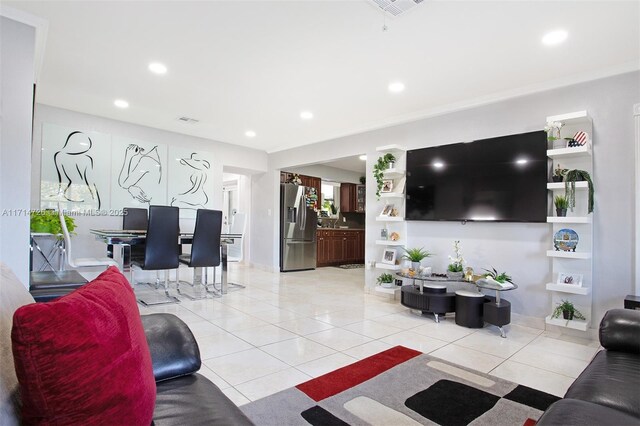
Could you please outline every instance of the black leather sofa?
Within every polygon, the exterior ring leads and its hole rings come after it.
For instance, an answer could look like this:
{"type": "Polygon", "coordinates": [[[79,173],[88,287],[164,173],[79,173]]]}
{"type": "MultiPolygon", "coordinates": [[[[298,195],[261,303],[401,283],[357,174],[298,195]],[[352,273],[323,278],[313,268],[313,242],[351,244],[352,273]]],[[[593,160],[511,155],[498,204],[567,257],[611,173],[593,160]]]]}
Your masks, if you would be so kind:
{"type": "Polygon", "coordinates": [[[536,423],[540,426],[553,425],[614,425],[618,426],[629,425],[640,425],[640,311],[624,309],[614,309],[607,312],[600,323],[599,338],[604,350],[600,351],[567,391],[563,399],[551,405],[536,423]]]}

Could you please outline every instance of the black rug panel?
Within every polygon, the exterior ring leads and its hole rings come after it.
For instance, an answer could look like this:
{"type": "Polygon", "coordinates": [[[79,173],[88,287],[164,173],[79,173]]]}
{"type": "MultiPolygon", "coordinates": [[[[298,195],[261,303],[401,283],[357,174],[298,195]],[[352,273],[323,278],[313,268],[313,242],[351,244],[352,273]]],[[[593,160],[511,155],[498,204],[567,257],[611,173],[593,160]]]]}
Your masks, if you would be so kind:
{"type": "Polygon", "coordinates": [[[508,394],[504,396],[504,398],[544,411],[553,403],[561,399],[559,397],[522,385],[518,385],[515,389],[508,394]]]}
{"type": "Polygon", "coordinates": [[[444,426],[465,426],[492,408],[499,401],[500,397],[460,383],[448,380],[440,380],[428,388],[412,396],[405,401],[405,405],[422,416],[434,422],[444,426]]]}
{"type": "Polygon", "coordinates": [[[314,426],[349,426],[349,424],[343,421],[326,410],[321,407],[316,405],[302,412],[301,415],[307,422],[314,426]]]}

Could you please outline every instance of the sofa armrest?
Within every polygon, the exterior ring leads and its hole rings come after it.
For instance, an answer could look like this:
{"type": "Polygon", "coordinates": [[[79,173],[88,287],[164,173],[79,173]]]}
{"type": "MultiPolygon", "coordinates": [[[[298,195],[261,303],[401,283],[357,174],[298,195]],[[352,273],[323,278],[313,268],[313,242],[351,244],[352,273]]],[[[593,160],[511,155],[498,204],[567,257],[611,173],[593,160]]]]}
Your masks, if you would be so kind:
{"type": "Polygon", "coordinates": [[[141,316],[152,360],[154,375],[156,382],[191,374],[199,370],[201,366],[200,352],[196,341],[191,331],[186,324],[175,315],[162,313],[141,316]]]}
{"type": "Polygon", "coordinates": [[[600,324],[599,335],[600,344],[605,348],[609,350],[620,351],[632,353],[640,353],[640,311],[625,309],[613,309],[606,312],[600,324]]]}

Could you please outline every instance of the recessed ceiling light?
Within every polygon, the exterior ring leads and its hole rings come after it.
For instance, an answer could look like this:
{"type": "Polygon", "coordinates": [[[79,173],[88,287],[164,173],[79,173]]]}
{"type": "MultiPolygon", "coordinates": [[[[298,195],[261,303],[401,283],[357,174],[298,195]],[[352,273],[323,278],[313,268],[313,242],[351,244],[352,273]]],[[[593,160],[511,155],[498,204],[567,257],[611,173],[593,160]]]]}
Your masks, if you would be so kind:
{"type": "Polygon", "coordinates": [[[245,132],[245,136],[249,138],[254,138],[256,136],[256,132],[251,130],[249,130],[245,132]]]}
{"type": "Polygon", "coordinates": [[[300,114],[301,119],[306,120],[312,119],[313,117],[313,113],[309,111],[302,111],[300,114]]]}
{"type": "Polygon", "coordinates": [[[114,105],[119,108],[123,108],[124,109],[129,107],[129,103],[125,100],[121,99],[117,99],[114,101],[114,105]]]}
{"type": "Polygon", "coordinates": [[[440,169],[444,167],[444,163],[439,161],[437,161],[433,163],[433,167],[437,169],[440,169]]]}
{"type": "Polygon", "coordinates": [[[515,162],[519,165],[522,165],[527,164],[528,160],[526,159],[519,159],[515,162]]]}
{"type": "Polygon", "coordinates": [[[157,62],[153,62],[148,65],[149,72],[150,71],[156,74],[166,74],[167,70],[167,68],[164,64],[157,62]]]}
{"type": "Polygon", "coordinates": [[[405,90],[405,86],[404,83],[400,82],[393,82],[389,84],[388,89],[391,93],[399,93],[405,90]]]}
{"type": "Polygon", "coordinates": [[[568,32],[565,30],[555,30],[545,34],[542,39],[542,43],[549,46],[560,44],[566,40],[568,36],[568,32]]]}
{"type": "Polygon", "coordinates": [[[365,155],[360,155],[359,158],[360,160],[365,161],[367,160],[367,156],[365,155]]]}

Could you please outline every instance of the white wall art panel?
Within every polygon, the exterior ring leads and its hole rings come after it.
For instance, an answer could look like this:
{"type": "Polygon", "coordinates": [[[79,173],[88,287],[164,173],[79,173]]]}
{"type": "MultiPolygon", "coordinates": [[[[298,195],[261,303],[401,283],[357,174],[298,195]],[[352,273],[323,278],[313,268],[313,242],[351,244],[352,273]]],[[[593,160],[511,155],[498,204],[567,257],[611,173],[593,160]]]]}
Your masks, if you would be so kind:
{"type": "Polygon", "coordinates": [[[120,209],[124,207],[141,207],[146,208],[150,205],[167,205],[167,146],[114,135],[112,139],[111,174],[112,178],[111,193],[111,209],[120,209]]]}
{"type": "Polygon", "coordinates": [[[75,211],[83,211],[108,209],[110,205],[110,135],[97,132],[87,131],[78,128],[57,126],[43,122],[42,139],[41,176],[41,208],[56,208],[59,201],[64,209],[75,211]]]}
{"type": "Polygon", "coordinates": [[[169,156],[168,204],[181,208],[181,217],[195,217],[196,210],[200,208],[213,208],[213,158],[213,154],[208,152],[191,150],[182,148],[170,147],[169,156]]]}

